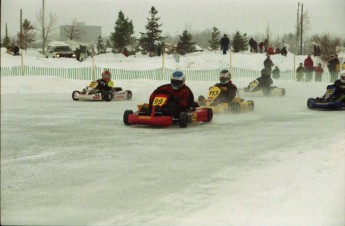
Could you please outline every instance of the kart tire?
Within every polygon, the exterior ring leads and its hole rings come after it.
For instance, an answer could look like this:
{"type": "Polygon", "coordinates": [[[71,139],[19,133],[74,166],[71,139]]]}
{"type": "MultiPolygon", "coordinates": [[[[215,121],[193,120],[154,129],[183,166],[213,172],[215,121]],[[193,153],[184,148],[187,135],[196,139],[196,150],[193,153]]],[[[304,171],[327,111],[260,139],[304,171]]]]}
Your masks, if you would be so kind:
{"type": "Polygon", "coordinates": [[[104,92],[106,93],[102,93],[102,99],[108,102],[112,100],[113,98],[113,93],[111,92],[104,92]]]}
{"type": "Polygon", "coordinates": [[[186,128],[188,123],[188,116],[187,112],[180,112],[179,119],[179,126],[182,128],[186,128]]]}
{"type": "Polygon", "coordinates": [[[237,103],[232,103],[231,107],[231,111],[235,112],[239,112],[240,110],[240,105],[237,103]]]}
{"type": "Polygon", "coordinates": [[[127,90],[127,98],[128,100],[132,99],[132,92],[129,90],[127,90]]]}
{"type": "Polygon", "coordinates": [[[284,88],[282,90],[282,96],[285,96],[286,92],[284,88]]]}
{"type": "Polygon", "coordinates": [[[251,110],[254,110],[254,102],[250,100],[248,100],[249,105],[251,110]]]}
{"type": "Polygon", "coordinates": [[[128,116],[131,114],[133,114],[133,111],[131,110],[126,110],[124,113],[123,117],[123,121],[125,125],[131,125],[128,120],[128,116]]]}
{"type": "Polygon", "coordinates": [[[207,111],[207,121],[205,122],[211,122],[213,118],[213,112],[212,108],[208,108],[207,111]]]}
{"type": "Polygon", "coordinates": [[[72,99],[75,101],[79,101],[79,99],[75,96],[78,95],[81,93],[79,91],[73,91],[72,94],[72,99]]]}
{"type": "Polygon", "coordinates": [[[314,109],[314,104],[313,104],[315,101],[315,99],[311,98],[309,98],[307,102],[307,107],[310,109],[314,109]]]}

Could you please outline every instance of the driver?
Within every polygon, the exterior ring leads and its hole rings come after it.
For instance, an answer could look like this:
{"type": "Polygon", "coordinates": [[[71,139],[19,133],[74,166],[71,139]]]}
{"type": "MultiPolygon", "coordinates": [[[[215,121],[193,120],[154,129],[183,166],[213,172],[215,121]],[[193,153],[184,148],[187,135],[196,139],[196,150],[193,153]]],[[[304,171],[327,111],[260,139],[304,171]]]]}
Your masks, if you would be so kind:
{"type": "Polygon", "coordinates": [[[215,86],[219,88],[220,88],[221,92],[217,99],[221,102],[224,103],[231,102],[236,95],[237,89],[236,85],[233,84],[231,80],[231,75],[228,70],[222,70],[219,76],[220,82],[214,85],[215,86]]]}
{"type": "MultiPolygon", "coordinates": [[[[268,72],[267,69],[262,69],[261,72],[261,77],[260,77],[256,79],[259,83],[258,84],[252,91],[253,92],[258,91],[256,90],[261,90],[261,88],[264,93],[268,93],[270,89],[271,85],[272,83],[273,85],[273,81],[268,72]]],[[[250,85],[249,84],[247,88],[246,86],[246,90],[248,90],[250,89],[250,85]]]]}
{"type": "Polygon", "coordinates": [[[108,70],[104,70],[102,73],[102,78],[97,80],[98,85],[97,88],[98,88],[100,92],[105,91],[109,92],[112,89],[114,85],[114,83],[111,79],[111,74],[108,70]]]}
{"type": "Polygon", "coordinates": [[[169,99],[166,105],[162,107],[157,106],[156,112],[162,112],[163,115],[168,115],[178,117],[178,114],[182,111],[186,111],[194,106],[194,96],[191,90],[185,83],[185,75],[180,71],[175,71],[171,76],[170,84],[166,84],[161,86],[154,90],[149,99],[149,107],[152,108],[153,101],[156,95],[161,93],[165,93],[169,95],[169,99]]]}

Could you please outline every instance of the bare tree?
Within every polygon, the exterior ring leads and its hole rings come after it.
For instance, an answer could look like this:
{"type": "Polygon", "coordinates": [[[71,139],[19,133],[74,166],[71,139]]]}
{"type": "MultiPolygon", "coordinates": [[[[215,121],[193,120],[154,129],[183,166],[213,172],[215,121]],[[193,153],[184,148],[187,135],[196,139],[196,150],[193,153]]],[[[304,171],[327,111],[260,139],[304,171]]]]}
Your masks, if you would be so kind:
{"type": "Polygon", "coordinates": [[[38,28],[42,33],[42,53],[45,54],[45,48],[49,35],[53,30],[57,29],[57,17],[55,14],[51,13],[50,12],[48,20],[46,20],[45,15],[44,4],[44,0],[43,1],[43,7],[37,15],[36,13],[36,17],[38,22],[40,26],[38,28]]]}
{"type": "MultiPolygon", "coordinates": [[[[268,42],[268,45],[270,45],[270,37],[271,33],[270,30],[270,26],[268,22],[265,32],[266,34],[266,38],[268,42]]],[[[265,47],[268,48],[268,47],[269,46],[265,47]]]]}
{"type": "Polygon", "coordinates": [[[339,52],[341,47],[341,39],[338,37],[331,37],[330,34],[325,34],[321,35],[316,35],[312,36],[311,40],[315,43],[314,44],[319,46],[321,51],[321,59],[325,61],[329,59],[330,56],[339,52]]]}
{"type": "Polygon", "coordinates": [[[34,41],[35,34],[34,27],[29,20],[25,19],[22,25],[22,32],[17,34],[19,43],[20,43],[20,48],[25,49],[27,49],[30,44],[34,41]]]}
{"type": "Polygon", "coordinates": [[[76,18],[74,18],[71,25],[66,25],[62,28],[63,30],[63,35],[69,39],[70,40],[80,40],[82,33],[78,27],[76,18]]]}

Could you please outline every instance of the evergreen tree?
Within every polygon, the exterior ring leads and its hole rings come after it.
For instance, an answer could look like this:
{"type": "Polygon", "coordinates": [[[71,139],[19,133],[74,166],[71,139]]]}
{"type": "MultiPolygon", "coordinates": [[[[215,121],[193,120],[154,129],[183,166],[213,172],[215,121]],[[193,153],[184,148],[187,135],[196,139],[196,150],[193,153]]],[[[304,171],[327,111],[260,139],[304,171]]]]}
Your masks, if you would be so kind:
{"type": "Polygon", "coordinates": [[[218,50],[220,46],[220,38],[219,40],[220,35],[220,31],[215,27],[213,27],[213,30],[211,36],[211,40],[208,40],[209,43],[212,50],[218,50]]]}
{"type": "Polygon", "coordinates": [[[125,16],[121,10],[118,14],[118,18],[116,22],[115,23],[114,33],[111,33],[110,39],[113,45],[113,48],[118,50],[119,51],[120,51],[128,45],[133,43],[134,38],[135,39],[132,35],[134,34],[134,29],[132,21],[127,18],[125,18],[125,16]]]}
{"type": "Polygon", "coordinates": [[[28,46],[34,41],[35,41],[34,38],[36,34],[35,35],[34,27],[29,20],[25,19],[22,26],[22,33],[18,33],[18,40],[21,44],[20,48],[23,49],[27,49],[28,46]]]}
{"type": "Polygon", "coordinates": [[[8,37],[7,24],[6,22],[6,31],[5,38],[3,40],[3,46],[6,47],[10,44],[10,38],[8,37]]]}
{"type": "Polygon", "coordinates": [[[180,40],[177,45],[177,50],[180,51],[185,51],[186,53],[190,53],[195,51],[195,42],[192,42],[192,35],[186,30],[184,30],[182,34],[181,36],[180,34],[180,40]]]}
{"type": "Polygon", "coordinates": [[[163,25],[158,23],[160,17],[156,17],[156,16],[158,12],[152,5],[150,12],[149,12],[151,16],[150,18],[146,18],[148,19],[148,23],[145,27],[146,31],[146,33],[140,32],[141,34],[141,38],[139,39],[139,43],[142,48],[145,52],[153,52],[156,50],[157,46],[158,43],[163,41],[166,37],[161,36],[162,30],[158,29],[163,25]]]}
{"type": "Polygon", "coordinates": [[[112,46],[111,41],[108,39],[106,42],[106,48],[111,48],[112,46]]]}
{"type": "Polygon", "coordinates": [[[238,52],[246,50],[248,50],[248,45],[247,34],[241,35],[240,32],[237,32],[234,37],[232,43],[232,45],[234,52],[238,52]]]}
{"type": "Polygon", "coordinates": [[[106,52],[106,48],[103,41],[101,36],[98,37],[97,45],[97,49],[98,53],[104,53],[106,52]]]}

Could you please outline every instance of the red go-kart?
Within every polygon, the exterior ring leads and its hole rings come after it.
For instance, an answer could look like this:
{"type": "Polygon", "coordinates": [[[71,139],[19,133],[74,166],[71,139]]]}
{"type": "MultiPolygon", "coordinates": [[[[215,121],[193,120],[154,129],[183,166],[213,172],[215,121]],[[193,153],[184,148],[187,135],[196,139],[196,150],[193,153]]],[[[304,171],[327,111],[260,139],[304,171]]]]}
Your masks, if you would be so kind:
{"type": "Polygon", "coordinates": [[[125,125],[133,125],[140,124],[144,125],[161,126],[170,126],[174,124],[178,124],[182,128],[186,128],[188,123],[206,122],[210,122],[213,116],[213,112],[211,108],[202,108],[197,110],[194,108],[187,111],[183,111],[179,113],[178,117],[167,115],[163,112],[156,109],[163,109],[167,104],[171,96],[165,93],[164,93],[160,93],[155,96],[151,107],[146,103],[142,105],[138,105],[138,111],[134,112],[131,110],[126,110],[124,113],[123,120],[125,125]],[[147,109],[153,109],[148,111],[147,109]]]}

